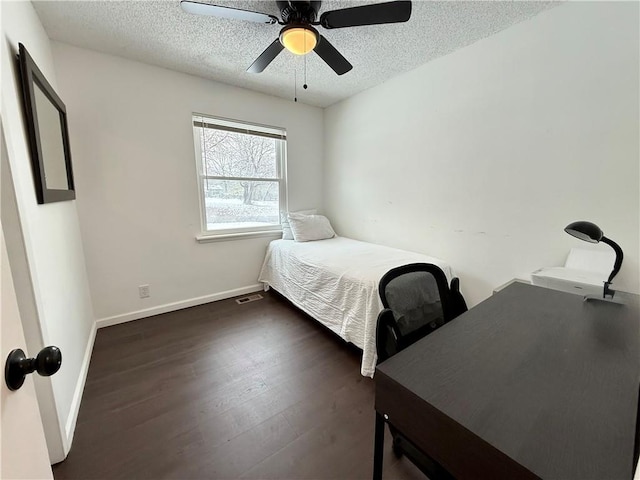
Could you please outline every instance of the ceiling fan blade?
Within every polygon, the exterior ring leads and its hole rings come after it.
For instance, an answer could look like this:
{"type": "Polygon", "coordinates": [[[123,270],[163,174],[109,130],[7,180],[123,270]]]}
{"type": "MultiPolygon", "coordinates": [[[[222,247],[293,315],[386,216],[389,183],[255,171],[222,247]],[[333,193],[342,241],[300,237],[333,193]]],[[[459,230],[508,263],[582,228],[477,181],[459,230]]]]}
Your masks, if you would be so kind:
{"type": "Polygon", "coordinates": [[[350,71],[353,67],[323,35],[319,35],[319,40],[314,50],[337,74],[342,75],[350,71]]]}
{"type": "Polygon", "coordinates": [[[222,18],[237,20],[244,20],[259,23],[263,23],[272,24],[277,23],[278,19],[274,16],[262,13],[239,9],[214,5],[210,4],[197,2],[189,0],[181,0],[180,5],[184,12],[195,14],[214,16],[222,18]]]}
{"type": "Polygon", "coordinates": [[[284,48],[284,47],[278,38],[273,43],[268,46],[263,52],[252,64],[247,70],[248,72],[253,73],[261,73],[278,55],[284,48]]]}
{"type": "Polygon", "coordinates": [[[324,12],[320,18],[320,24],[327,29],[336,28],[406,22],[410,18],[412,8],[411,1],[402,0],[354,7],[324,12]]]}

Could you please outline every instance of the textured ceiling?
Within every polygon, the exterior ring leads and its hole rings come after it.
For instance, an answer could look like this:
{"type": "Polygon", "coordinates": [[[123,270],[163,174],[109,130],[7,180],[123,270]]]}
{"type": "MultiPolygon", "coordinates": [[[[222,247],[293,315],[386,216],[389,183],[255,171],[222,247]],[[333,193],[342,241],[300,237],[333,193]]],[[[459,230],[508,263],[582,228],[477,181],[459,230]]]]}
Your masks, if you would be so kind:
{"type": "MultiPolygon", "coordinates": [[[[164,1],[33,1],[35,8],[50,38],[62,42],[143,62],[290,99],[294,97],[294,80],[297,76],[298,101],[312,105],[325,107],[412,69],[491,35],[557,4],[552,2],[532,1],[414,1],[411,19],[406,23],[336,29],[317,28],[353,65],[353,70],[339,77],[314,53],[301,58],[284,50],[261,74],[247,74],[246,69],[278,35],[280,26],[188,14],[181,9],[178,0],[164,1]],[[300,88],[304,81],[305,59],[307,91],[300,88]]],[[[275,1],[241,1],[217,0],[209,3],[257,11],[280,17],[275,1]]],[[[320,12],[376,2],[332,0],[323,2],[320,12]]]]}

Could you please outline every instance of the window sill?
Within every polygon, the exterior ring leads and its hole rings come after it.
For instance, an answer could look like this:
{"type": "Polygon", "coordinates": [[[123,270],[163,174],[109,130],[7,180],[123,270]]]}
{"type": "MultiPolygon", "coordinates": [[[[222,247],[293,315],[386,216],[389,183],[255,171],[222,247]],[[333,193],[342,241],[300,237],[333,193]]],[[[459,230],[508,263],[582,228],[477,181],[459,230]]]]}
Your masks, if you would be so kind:
{"type": "Polygon", "coordinates": [[[219,234],[199,235],[195,237],[198,243],[207,243],[228,241],[254,238],[267,237],[279,238],[283,235],[281,230],[270,231],[265,231],[247,232],[227,234],[219,234]]]}

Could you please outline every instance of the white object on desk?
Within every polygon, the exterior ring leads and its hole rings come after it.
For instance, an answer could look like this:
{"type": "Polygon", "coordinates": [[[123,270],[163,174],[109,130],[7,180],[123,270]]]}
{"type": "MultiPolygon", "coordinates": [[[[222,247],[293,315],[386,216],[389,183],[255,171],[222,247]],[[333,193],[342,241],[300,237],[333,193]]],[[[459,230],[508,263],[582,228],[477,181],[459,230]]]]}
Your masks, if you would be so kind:
{"type": "Polygon", "coordinates": [[[602,295],[604,284],[612,271],[615,260],[615,253],[610,250],[597,250],[572,248],[563,267],[546,267],[531,273],[532,284],[548,288],[584,295],[602,295]]]}

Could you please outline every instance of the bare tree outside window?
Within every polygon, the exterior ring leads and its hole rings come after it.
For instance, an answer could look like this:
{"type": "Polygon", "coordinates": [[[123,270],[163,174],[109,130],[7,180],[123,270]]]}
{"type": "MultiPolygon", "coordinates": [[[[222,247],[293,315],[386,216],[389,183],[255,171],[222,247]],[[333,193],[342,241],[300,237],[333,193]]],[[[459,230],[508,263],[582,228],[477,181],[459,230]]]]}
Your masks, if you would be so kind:
{"type": "Polygon", "coordinates": [[[282,130],[266,131],[265,127],[256,127],[256,131],[244,123],[237,126],[226,120],[220,125],[216,125],[216,119],[194,116],[194,133],[200,156],[199,167],[202,189],[204,222],[208,231],[218,231],[223,229],[279,227],[284,177],[282,173],[284,169],[285,135],[282,130]]]}

